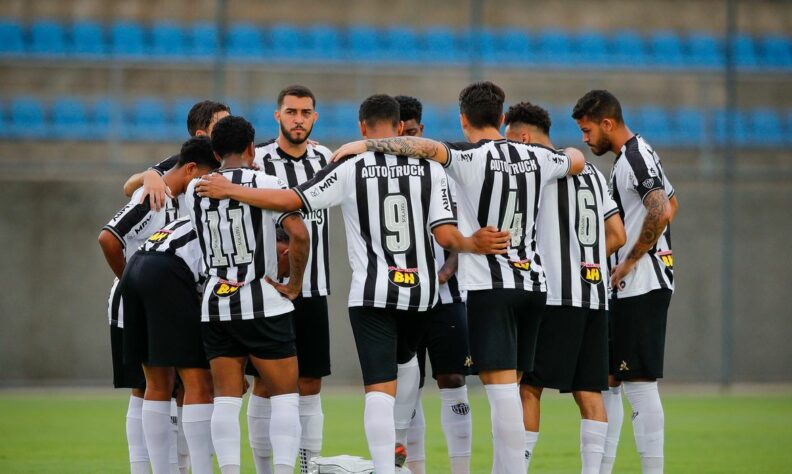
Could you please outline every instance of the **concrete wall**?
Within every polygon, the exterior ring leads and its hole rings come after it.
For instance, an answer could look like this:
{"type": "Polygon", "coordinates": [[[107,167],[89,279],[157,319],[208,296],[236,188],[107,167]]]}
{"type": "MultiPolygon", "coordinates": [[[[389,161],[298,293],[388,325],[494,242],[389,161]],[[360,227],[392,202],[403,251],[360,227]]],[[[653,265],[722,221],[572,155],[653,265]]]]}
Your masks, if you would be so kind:
{"type": "MultiPolygon", "coordinates": [[[[5,249],[0,279],[0,384],[82,383],[85,379],[111,383],[106,301],[112,277],[95,240],[101,227],[125,201],[120,191],[121,177],[71,182],[0,181],[0,248],[5,249]]],[[[791,264],[786,251],[790,231],[789,206],[792,201],[792,186],[784,180],[777,182],[745,182],[734,189],[737,208],[735,235],[735,338],[734,365],[736,378],[741,381],[792,381],[792,346],[788,341],[792,328],[792,315],[786,298],[791,264]]],[[[673,232],[678,289],[672,301],[667,342],[667,378],[682,381],[717,381],[720,358],[720,283],[721,187],[717,180],[685,178],[685,167],[671,162],[665,165],[678,191],[680,210],[673,232]]],[[[330,300],[334,383],[358,383],[359,371],[345,307],[349,273],[341,215],[334,210],[332,233],[333,294],[330,300]]]]}

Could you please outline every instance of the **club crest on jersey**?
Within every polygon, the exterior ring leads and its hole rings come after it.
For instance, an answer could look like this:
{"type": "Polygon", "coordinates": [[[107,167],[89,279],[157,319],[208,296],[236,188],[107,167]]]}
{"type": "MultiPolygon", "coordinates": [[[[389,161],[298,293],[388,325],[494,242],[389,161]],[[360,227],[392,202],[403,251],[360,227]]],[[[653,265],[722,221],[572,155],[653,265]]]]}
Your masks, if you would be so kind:
{"type": "Polygon", "coordinates": [[[418,269],[414,268],[399,268],[390,266],[392,267],[388,267],[389,272],[388,275],[390,282],[400,288],[413,288],[419,285],[420,280],[419,278],[418,269]]]}
{"type": "Polygon", "coordinates": [[[584,281],[593,285],[596,285],[602,282],[601,268],[599,264],[596,264],[581,262],[580,276],[584,281]]]}
{"type": "Polygon", "coordinates": [[[654,184],[654,179],[652,178],[647,178],[642,182],[642,186],[645,188],[652,188],[654,184]]]}
{"type": "Polygon", "coordinates": [[[527,260],[521,260],[517,261],[513,260],[509,261],[510,265],[514,268],[521,271],[530,271],[531,261],[526,259],[527,260]]]}
{"type": "Polygon", "coordinates": [[[171,230],[170,230],[163,229],[156,232],[150,236],[147,240],[150,242],[155,243],[160,242],[166,239],[172,232],[171,230]]]}
{"type": "Polygon", "coordinates": [[[221,280],[214,286],[213,294],[218,297],[228,297],[233,295],[237,293],[242,284],[240,283],[221,280]]]}
{"type": "Polygon", "coordinates": [[[668,250],[670,251],[665,251],[659,252],[658,251],[656,255],[660,257],[661,261],[665,264],[666,267],[673,270],[673,258],[672,251],[668,250]]]}

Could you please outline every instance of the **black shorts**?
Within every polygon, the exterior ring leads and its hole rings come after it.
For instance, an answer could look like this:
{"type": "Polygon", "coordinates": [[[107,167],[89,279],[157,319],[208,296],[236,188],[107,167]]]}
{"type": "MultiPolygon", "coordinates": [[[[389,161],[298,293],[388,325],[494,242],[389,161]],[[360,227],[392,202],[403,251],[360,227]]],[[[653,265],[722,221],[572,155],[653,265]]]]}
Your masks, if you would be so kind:
{"type": "MultiPolygon", "coordinates": [[[[327,296],[318,296],[307,298],[300,296],[293,301],[294,309],[293,318],[296,340],[296,346],[299,368],[299,377],[320,378],[330,375],[331,371],[330,361],[329,322],[327,296]]],[[[247,364],[245,374],[254,376],[258,375],[253,364],[247,364]]]]}
{"type": "Polygon", "coordinates": [[[397,378],[397,364],[407,363],[416,353],[417,346],[423,335],[429,320],[429,312],[423,312],[367,307],[349,307],[349,315],[365,385],[391,381],[397,378]]]}
{"type": "Polygon", "coordinates": [[[183,261],[175,255],[161,252],[147,252],[139,251],[130,259],[120,284],[124,311],[124,362],[131,364],[145,364],[157,367],[208,368],[201,332],[201,311],[199,297],[193,275],[183,261]]]}
{"type": "Polygon", "coordinates": [[[598,392],[607,389],[608,365],[608,317],[606,311],[568,306],[555,306],[547,305],[545,309],[540,328],[533,371],[524,373],[521,383],[538,387],[555,388],[563,392],[578,391],[591,391],[598,392]]]}
{"type": "Polygon", "coordinates": [[[470,359],[468,339],[467,317],[465,303],[460,303],[439,304],[429,311],[429,323],[417,349],[417,354],[420,371],[420,386],[423,387],[425,376],[425,359],[428,352],[432,368],[432,375],[435,380],[438,375],[453,374],[467,375],[469,371],[466,364],[470,359]]]}
{"type": "Polygon", "coordinates": [[[631,380],[637,378],[647,378],[654,379],[663,377],[664,350],[668,309],[672,294],[672,290],[658,289],[642,295],[620,299],[611,299],[610,304],[609,328],[610,332],[610,372],[618,380],[631,380]]]}
{"type": "Polygon", "coordinates": [[[205,350],[209,360],[218,357],[243,357],[252,356],[262,359],[281,359],[291,357],[296,355],[294,331],[292,320],[293,313],[289,312],[282,315],[244,320],[202,322],[202,331],[205,350]]]}
{"type": "Polygon", "coordinates": [[[128,364],[124,363],[124,329],[110,325],[110,331],[111,349],[113,369],[113,384],[115,388],[145,389],[146,385],[144,373],[140,364],[128,364]]]}
{"type": "Polygon", "coordinates": [[[505,370],[514,369],[525,372],[533,369],[538,331],[545,305],[546,293],[529,291],[518,289],[495,289],[468,291],[467,302],[468,326],[473,373],[489,370],[505,370]]]}

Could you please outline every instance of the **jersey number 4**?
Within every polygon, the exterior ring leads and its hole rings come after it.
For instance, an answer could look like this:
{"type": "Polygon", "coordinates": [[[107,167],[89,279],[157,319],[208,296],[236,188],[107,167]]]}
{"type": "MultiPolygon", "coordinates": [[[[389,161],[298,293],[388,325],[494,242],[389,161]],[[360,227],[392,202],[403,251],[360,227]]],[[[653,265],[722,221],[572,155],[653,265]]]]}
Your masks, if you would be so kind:
{"type": "Polygon", "coordinates": [[[524,235],[523,224],[523,215],[521,212],[517,212],[517,204],[518,202],[516,190],[510,190],[508,196],[501,231],[511,231],[511,247],[518,247],[522,244],[524,235]]]}
{"type": "Polygon", "coordinates": [[[227,223],[229,224],[228,229],[233,247],[233,253],[225,253],[223,250],[223,234],[220,227],[221,221],[219,210],[207,210],[205,213],[209,231],[210,249],[210,263],[213,268],[244,265],[252,262],[253,256],[248,246],[244,224],[244,208],[230,208],[226,210],[227,223]]]}

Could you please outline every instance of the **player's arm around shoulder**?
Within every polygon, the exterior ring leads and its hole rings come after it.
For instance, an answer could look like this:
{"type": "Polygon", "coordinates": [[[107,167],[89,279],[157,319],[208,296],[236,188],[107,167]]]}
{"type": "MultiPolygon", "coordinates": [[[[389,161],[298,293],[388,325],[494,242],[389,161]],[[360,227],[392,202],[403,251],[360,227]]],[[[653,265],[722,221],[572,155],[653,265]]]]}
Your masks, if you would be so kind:
{"type": "Polygon", "coordinates": [[[332,161],[336,161],[347,156],[356,155],[369,151],[378,152],[400,156],[405,156],[431,160],[446,166],[449,154],[447,146],[440,142],[424,138],[407,136],[378,139],[369,139],[348,143],[336,150],[332,157],[332,161]]]}
{"type": "Polygon", "coordinates": [[[285,212],[299,210],[301,206],[301,201],[295,192],[286,188],[278,179],[260,171],[255,172],[257,186],[245,186],[233,183],[220,173],[214,173],[203,176],[196,185],[195,190],[199,196],[215,199],[231,199],[242,202],[254,207],[285,212]]]}
{"type": "Polygon", "coordinates": [[[564,153],[569,161],[569,166],[566,175],[577,175],[581,173],[585,168],[586,162],[585,157],[582,152],[578,149],[573,147],[569,147],[564,149],[564,153]]]}

